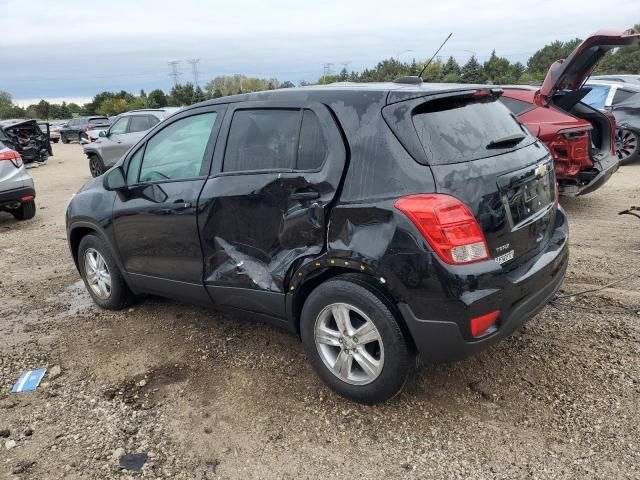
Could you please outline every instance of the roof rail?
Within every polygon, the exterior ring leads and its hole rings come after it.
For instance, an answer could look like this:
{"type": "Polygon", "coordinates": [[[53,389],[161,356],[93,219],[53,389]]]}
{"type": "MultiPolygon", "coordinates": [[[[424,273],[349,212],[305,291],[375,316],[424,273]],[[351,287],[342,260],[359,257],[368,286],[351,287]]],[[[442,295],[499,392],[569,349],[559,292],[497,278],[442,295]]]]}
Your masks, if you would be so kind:
{"type": "Polygon", "coordinates": [[[411,84],[418,85],[423,83],[423,79],[418,76],[403,76],[393,80],[393,83],[406,84],[411,84]]]}

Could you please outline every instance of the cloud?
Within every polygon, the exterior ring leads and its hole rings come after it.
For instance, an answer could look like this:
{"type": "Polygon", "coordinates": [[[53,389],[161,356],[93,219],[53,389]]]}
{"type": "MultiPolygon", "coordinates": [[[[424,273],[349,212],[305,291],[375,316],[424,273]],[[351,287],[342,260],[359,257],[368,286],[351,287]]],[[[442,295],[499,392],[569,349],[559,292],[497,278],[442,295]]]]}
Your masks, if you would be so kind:
{"type": "Polygon", "coordinates": [[[603,2],[593,0],[554,2],[548,0],[508,2],[488,0],[480,4],[470,1],[431,2],[412,0],[394,3],[379,0],[357,1],[256,1],[230,2],[146,0],[136,2],[113,0],[94,8],[63,0],[58,0],[55,5],[43,0],[0,0],[3,17],[3,31],[0,50],[0,89],[7,90],[16,98],[90,96],[102,90],[170,89],[167,61],[180,60],[181,81],[191,79],[188,58],[200,58],[200,79],[205,81],[219,74],[241,73],[294,81],[319,78],[323,62],[332,62],[339,68],[341,62],[349,62],[350,69],[359,70],[409,49],[403,58],[427,59],[451,30],[455,34],[440,54],[454,56],[464,62],[473,50],[481,60],[494,50],[512,60],[522,60],[551,40],[583,37],[600,28],[627,28],[640,20],[640,4],[627,5],[626,9],[606,8],[607,24],[603,24],[603,2]]]}

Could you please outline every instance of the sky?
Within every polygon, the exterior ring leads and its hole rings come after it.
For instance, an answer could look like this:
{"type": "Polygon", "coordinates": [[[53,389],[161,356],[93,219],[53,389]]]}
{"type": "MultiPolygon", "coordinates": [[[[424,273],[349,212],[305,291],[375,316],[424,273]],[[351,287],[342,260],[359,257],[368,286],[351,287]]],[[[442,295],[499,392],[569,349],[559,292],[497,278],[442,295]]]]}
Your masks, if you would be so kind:
{"type": "Polygon", "coordinates": [[[201,85],[217,75],[242,74],[290,81],[315,80],[323,74],[323,64],[331,62],[336,73],[346,61],[349,70],[361,71],[383,59],[397,56],[404,61],[428,59],[450,32],[454,34],[439,55],[445,58],[451,55],[464,64],[473,51],[481,62],[486,60],[493,50],[512,61],[525,61],[535,51],[551,41],[585,37],[599,29],[627,29],[640,22],[640,0],[624,0],[625,8],[608,8],[602,0],[559,1],[484,0],[480,2],[469,0],[430,1],[404,0],[397,2],[370,0],[283,1],[273,0],[208,1],[186,0],[111,0],[99,2],[56,0],[0,0],[0,90],[8,91],[17,103],[26,104],[40,100],[85,102],[100,91],[170,89],[173,85],[168,62],[178,60],[179,82],[193,81],[192,67],[187,60],[198,59],[199,81],[201,85]]]}

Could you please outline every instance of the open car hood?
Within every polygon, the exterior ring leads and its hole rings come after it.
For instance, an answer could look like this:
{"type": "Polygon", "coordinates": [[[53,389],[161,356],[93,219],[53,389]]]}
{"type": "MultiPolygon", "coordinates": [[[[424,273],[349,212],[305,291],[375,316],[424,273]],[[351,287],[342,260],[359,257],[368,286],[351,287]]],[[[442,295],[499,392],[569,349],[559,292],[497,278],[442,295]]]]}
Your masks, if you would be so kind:
{"type": "Polygon", "coordinates": [[[631,29],[624,31],[614,31],[602,30],[595,33],[582,42],[566,59],[553,62],[538,93],[544,97],[549,98],[555,93],[561,90],[573,90],[579,88],[589,76],[598,62],[608,51],[618,47],[636,45],[640,43],[640,34],[631,29]]]}

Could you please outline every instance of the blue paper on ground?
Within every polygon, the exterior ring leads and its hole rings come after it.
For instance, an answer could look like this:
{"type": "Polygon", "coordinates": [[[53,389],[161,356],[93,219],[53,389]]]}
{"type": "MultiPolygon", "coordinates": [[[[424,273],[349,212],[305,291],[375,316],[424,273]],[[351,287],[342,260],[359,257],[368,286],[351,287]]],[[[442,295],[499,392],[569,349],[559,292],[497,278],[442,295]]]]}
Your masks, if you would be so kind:
{"type": "Polygon", "coordinates": [[[46,368],[42,368],[40,369],[32,370],[24,372],[21,374],[18,380],[11,390],[11,393],[28,392],[33,391],[37,388],[39,384],[46,372],[46,368]]]}

